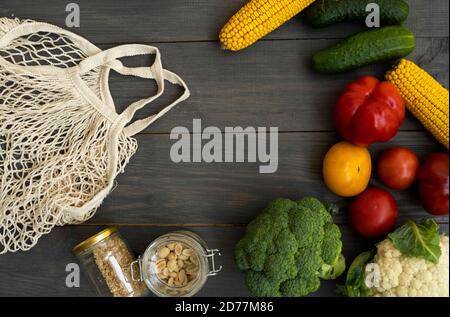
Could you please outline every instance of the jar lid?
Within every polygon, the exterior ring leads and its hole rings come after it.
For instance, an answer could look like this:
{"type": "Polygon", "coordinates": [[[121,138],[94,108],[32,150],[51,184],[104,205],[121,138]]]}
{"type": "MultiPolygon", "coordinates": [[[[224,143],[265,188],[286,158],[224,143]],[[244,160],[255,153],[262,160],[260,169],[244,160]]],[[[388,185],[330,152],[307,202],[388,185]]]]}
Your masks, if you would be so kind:
{"type": "Polygon", "coordinates": [[[110,227],[105,229],[85,240],[80,243],[73,248],[73,252],[77,255],[86,250],[92,246],[106,238],[115,233],[118,231],[118,227],[110,227]]]}

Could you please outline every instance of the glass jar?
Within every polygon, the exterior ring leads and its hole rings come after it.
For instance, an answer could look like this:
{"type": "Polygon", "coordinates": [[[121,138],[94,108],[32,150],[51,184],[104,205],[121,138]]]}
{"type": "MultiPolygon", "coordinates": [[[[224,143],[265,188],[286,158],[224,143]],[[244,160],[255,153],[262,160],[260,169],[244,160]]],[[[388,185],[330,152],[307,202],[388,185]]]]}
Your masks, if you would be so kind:
{"type": "Polygon", "coordinates": [[[110,227],[96,234],[74,247],[73,251],[88,274],[97,291],[100,296],[129,297],[138,297],[147,295],[149,293],[147,288],[143,282],[132,280],[131,264],[136,258],[126,242],[121,236],[116,227],[110,227]]]}
{"type": "Polygon", "coordinates": [[[147,248],[143,255],[131,264],[131,272],[140,271],[136,277],[133,273],[133,280],[140,281],[144,281],[148,288],[156,295],[162,297],[189,297],[195,295],[204,285],[208,277],[218,274],[222,270],[222,266],[216,268],[215,255],[221,255],[219,250],[215,249],[209,249],[205,241],[193,232],[185,231],[176,231],[164,235],[153,241],[147,248]]]}

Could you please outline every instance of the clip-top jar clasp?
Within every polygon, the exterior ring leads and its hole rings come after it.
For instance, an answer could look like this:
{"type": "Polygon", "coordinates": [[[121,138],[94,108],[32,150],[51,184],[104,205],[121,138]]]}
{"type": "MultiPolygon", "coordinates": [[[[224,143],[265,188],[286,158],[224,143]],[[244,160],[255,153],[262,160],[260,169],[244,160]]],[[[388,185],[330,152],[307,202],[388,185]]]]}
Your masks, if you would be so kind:
{"type": "Polygon", "coordinates": [[[133,281],[137,281],[141,282],[143,281],[142,266],[141,256],[140,256],[136,259],[138,260],[133,261],[130,265],[131,277],[133,281]],[[135,275],[135,268],[137,268],[137,272],[139,272],[139,274],[138,279],[135,275]]]}
{"type": "Polygon", "coordinates": [[[208,272],[208,276],[214,276],[218,274],[222,269],[223,268],[222,265],[216,268],[215,257],[216,255],[221,256],[221,254],[220,250],[216,249],[206,249],[206,257],[211,263],[211,270],[208,272]]]}

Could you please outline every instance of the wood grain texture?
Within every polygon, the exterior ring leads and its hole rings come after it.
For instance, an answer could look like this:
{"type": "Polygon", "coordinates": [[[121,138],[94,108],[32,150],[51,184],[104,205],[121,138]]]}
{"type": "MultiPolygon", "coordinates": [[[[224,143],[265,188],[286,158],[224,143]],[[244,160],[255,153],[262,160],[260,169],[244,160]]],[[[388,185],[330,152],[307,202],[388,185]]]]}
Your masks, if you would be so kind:
{"type": "MultiPolygon", "coordinates": [[[[55,229],[52,234],[44,237],[40,242],[39,246],[26,253],[22,252],[12,254],[2,255],[0,263],[0,296],[96,296],[95,290],[90,283],[84,271],[82,271],[80,288],[66,288],[65,283],[66,274],[65,270],[67,263],[77,263],[77,258],[70,252],[74,245],[100,231],[103,227],[71,226],[69,227],[55,229]]],[[[243,275],[235,266],[233,254],[234,246],[244,233],[244,228],[186,228],[199,234],[208,244],[212,248],[219,248],[222,252],[222,256],[217,260],[223,266],[223,270],[219,275],[209,278],[204,288],[199,292],[198,296],[244,297],[250,295],[245,286],[243,275]]],[[[129,227],[120,227],[120,233],[128,240],[130,245],[138,254],[142,254],[150,242],[161,235],[180,228],[175,227],[159,228],[129,227]]],[[[358,254],[371,248],[372,244],[356,236],[345,224],[341,229],[343,235],[344,255],[349,263],[358,254]]],[[[336,296],[335,289],[335,281],[323,281],[319,291],[309,296],[336,296]]],[[[441,231],[448,233],[448,224],[441,226],[441,231]]],[[[338,282],[343,282],[341,277],[338,282]]]]}
{"type": "MultiPolygon", "coordinates": [[[[276,126],[281,131],[333,131],[334,127],[331,114],[331,110],[337,97],[347,82],[360,76],[368,74],[382,77],[386,70],[392,66],[393,60],[342,74],[332,75],[317,74],[310,67],[311,56],[317,51],[339,41],[336,39],[314,40],[262,41],[257,43],[254,48],[237,53],[223,52],[217,42],[203,42],[163,43],[157,44],[162,53],[163,63],[165,67],[178,73],[187,83],[193,96],[144,131],[148,133],[167,133],[174,127],[180,125],[190,125],[192,118],[201,118],[205,124],[221,127],[228,126],[276,126]]],[[[417,47],[409,58],[431,73],[440,82],[448,88],[448,50],[449,46],[448,37],[417,38],[417,47]]],[[[151,81],[115,75],[111,78],[111,85],[117,108],[119,112],[135,100],[154,94],[156,85],[151,81]]],[[[166,94],[157,100],[148,108],[137,113],[138,119],[160,109],[181,94],[178,88],[168,86],[166,94]]],[[[120,42],[119,33],[83,26],[75,31],[97,44],[102,42],[95,39],[94,32],[102,32],[106,35],[115,35],[114,42],[120,42]]],[[[99,18],[92,22],[98,27],[108,20],[100,18],[107,13],[111,19],[116,16],[107,8],[118,4],[114,1],[107,1],[104,12],[100,14],[101,3],[95,5],[99,18]]],[[[56,12],[57,4],[52,1],[47,1],[45,6],[40,6],[35,13],[42,16],[41,20],[47,20],[45,11],[56,12]]],[[[409,114],[401,129],[406,130],[423,130],[422,126],[409,114]]],[[[137,6],[139,2],[145,7],[158,1],[131,1],[126,3],[120,2],[124,7],[122,12],[135,12],[125,6],[137,6]]],[[[22,10],[35,7],[39,1],[20,4],[20,0],[16,5],[6,3],[5,8],[18,8],[22,10]]],[[[145,65],[152,62],[147,58],[133,58],[129,65],[145,65]]],[[[134,35],[144,32],[140,28],[142,24],[133,25],[134,35]]],[[[445,15],[445,8],[433,17],[445,15]]],[[[188,29],[183,28],[182,34],[187,38],[188,29]]],[[[100,45],[104,49],[116,45],[100,45]]],[[[207,9],[199,7],[197,11],[203,12],[207,9]]],[[[81,5],[92,6],[91,1],[81,5]]],[[[166,21],[172,21],[170,14],[166,21]]],[[[233,1],[220,1],[228,4],[233,1]]],[[[425,1],[412,1],[419,4],[425,1]]],[[[212,3],[203,7],[212,7],[212,3]]],[[[205,14],[204,19],[210,16],[205,14]]]]}
{"type": "MultiPolygon", "coordinates": [[[[244,4],[246,0],[136,0],[129,1],[113,0],[77,0],[76,3],[80,5],[81,17],[81,24],[80,33],[97,43],[142,42],[216,41],[221,28],[232,15],[244,4]]],[[[410,8],[410,15],[405,24],[419,37],[448,37],[449,33],[449,2],[445,0],[409,0],[410,8]]],[[[29,18],[46,21],[64,27],[66,15],[65,8],[69,1],[51,0],[2,0],[0,7],[0,16],[9,16],[13,15],[22,18],[29,18]]],[[[269,35],[266,39],[305,39],[342,38],[363,29],[363,25],[359,23],[349,23],[322,29],[314,29],[302,23],[300,15],[269,35]]]]}
{"type": "MultiPolygon", "coordinates": [[[[191,91],[191,97],[144,131],[148,133],[167,133],[174,127],[192,125],[192,118],[201,118],[204,124],[220,127],[231,126],[278,127],[280,131],[334,131],[334,125],[332,121],[332,110],[337,97],[348,82],[362,75],[372,75],[382,78],[386,70],[390,69],[393,62],[380,63],[343,74],[329,75],[319,74],[310,69],[309,64],[312,56],[315,52],[336,42],[336,40],[302,40],[296,41],[259,42],[257,49],[234,54],[221,51],[215,43],[182,43],[160,44],[164,67],[177,72],[187,83],[191,91]]],[[[448,38],[417,39],[417,46],[410,58],[432,74],[444,85],[448,88],[448,38]]],[[[155,87],[152,81],[127,78],[118,75],[111,78],[111,87],[119,113],[132,102],[154,93],[155,87]]],[[[165,106],[180,94],[180,90],[175,87],[168,86],[166,94],[154,102],[151,106],[137,113],[137,117],[142,117],[165,106]]],[[[423,129],[416,119],[409,115],[402,126],[402,130],[419,130],[423,129]]],[[[129,61],[129,65],[144,65],[152,61],[147,58],[140,59],[134,58],[129,61]]]]}
{"type": "MultiPolygon", "coordinates": [[[[96,1],[78,0],[81,10],[81,29],[71,29],[104,49],[123,43],[145,43],[158,46],[161,51],[164,66],[180,75],[190,86],[192,97],[137,136],[140,148],[126,168],[125,174],[119,176],[117,186],[90,221],[82,225],[58,228],[42,239],[32,251],[0,255],[0,296],[94,296],[95,292],[83,274],[80,288],[70,289],[65,286],[65,264],[77,261],[70,251],[74,245],[109,224],[127,225],[120,230],[138,253],[143,252],[150,241],[180,225],[189,226],[207,240],[210,246],[222,249],[224,272],[209,281],[199,296],[248,296],[242,274],[237,270],[232,256],[234,245],[244,233],[244,225],[258,214],[270,200],[280,197],[297,198],[307,195],[314,195],[325,201],[337,202],[344,207],[336,219],[343,231],[344,252],[348,260],[371,247],[369,243],[354,235],[346,224],[345,207],[348,203],[329,192],[323,184],[321,173],[322,158],[330,146],[339,140],[332,123],[331,110],[336,98],[346,83],[364,74],[369,74],[381,77],[393,62],[381,63],[344,74],[322,75],[313,72],[309,65],[313,53],[363,28],[359,23],[346,23],[323,29],[311,29],[297,17],[249,49],[234,54],[220,50],[217,35],[221,26],[246,0],[100,0],[96,1]],[[193,118],[200,118],[204,127],[212,125],[222,129],[227,126],[279,127],[279,168],[276,174],[259,174],[256,163],[187,163],[175,164],[169,159],[170,148],[174,141],[169,139],[169,133],[176,125],[191,128],[193,118]]],[[[417,46],[410,58],[428,71],[448,88],[449,0],[409,0],[411,11],[406,24],[417,36],[417,46]]],[[[64,26],[66,0],[0,0],[0,16],[28,18],[64,26]]],[[[422,157],[430,151],[445,150],[409,114],[397,137],[387,144],[374,144],[370,148],[374,161],[382,149],[396,145],[408,146],[422,157]]],[[[131,102],[155,93],[155,85],[148,81],[122,77],[112,73],[111,86],[119,113],[131,102]]],[[[400,207],[399,224],[407,219],[418,219],[429,216],[421,208],[416,187],[404,192],[393,192],[400,207]]],[[[160,109],[181,92],[170,85],[166,94],[149,107],[137,114],[140,118],[160,109]]],[[[328,282],[313,296],[334,296],[334,282],[328,282]]],[[[151,64],[149,58],[133,58],[125,63],[132,66],[151,64]]],[[[448,216],[435,218],[448,234],[448,216]]]]}
{"type": "MultiPolygon", "coordinates": [[[[170,140],[168,135],[138,135],[139,149],[128,165],[124,174],[117,177],[118,185],[105,201],[94,218],[89,222],[95,224],[111,223],[132,224],[200,223],[205,224],[245,224],[259,213],[269,201],[278,197],[299,198],[308,195],[313,195],[331,203],[342,200],[329,192],[322,181],[322,159],[327,151],[339,138],[335,133],[279,133],[279,167],[275,174],[259,174],[257,163],[173,163],[170,159],[170,149],[175,140],[170,140]]],[[[429,134],[420,132],[402,132],[388,144],[374,144],[370,149],[374,161],[381,149],[396,145],[406,146],[417,152],[421,158],[425,153],[442,149],[429,134]]],[[[421,208],[416,188],[405,192],[392,191],[399,201],[401,220],[412,217],[419,218],[427,215],[421,208]]],[[[337,220],[340,224],[346,221],[346,215],[343,211],[337,220]]],[[[449,217],[440,217],[438,221],[445,221],[449,217]]]]}

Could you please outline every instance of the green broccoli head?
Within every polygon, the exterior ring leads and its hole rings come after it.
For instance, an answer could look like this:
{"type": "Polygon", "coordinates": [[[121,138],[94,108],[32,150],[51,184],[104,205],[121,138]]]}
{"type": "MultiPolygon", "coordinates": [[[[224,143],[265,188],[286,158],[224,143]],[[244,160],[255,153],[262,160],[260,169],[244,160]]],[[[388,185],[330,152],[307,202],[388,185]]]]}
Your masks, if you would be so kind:
{"type": "Polygon", "coordinates": [[[320,279],[336,279],[345,269],[345,261],[342,255],[342,246],[340,229],[332,221],[331,215],[320,201],[312,197],[307,197],[297,201],[286,199],[278,199],[271,202],[260,215],[253,220],[247,227],[245,235],[238,243],[235,249],[236,262],[240,270],[245,271],[247,288],[256,296],[304,296],[317,290],[320,286],[320,279]]]}

